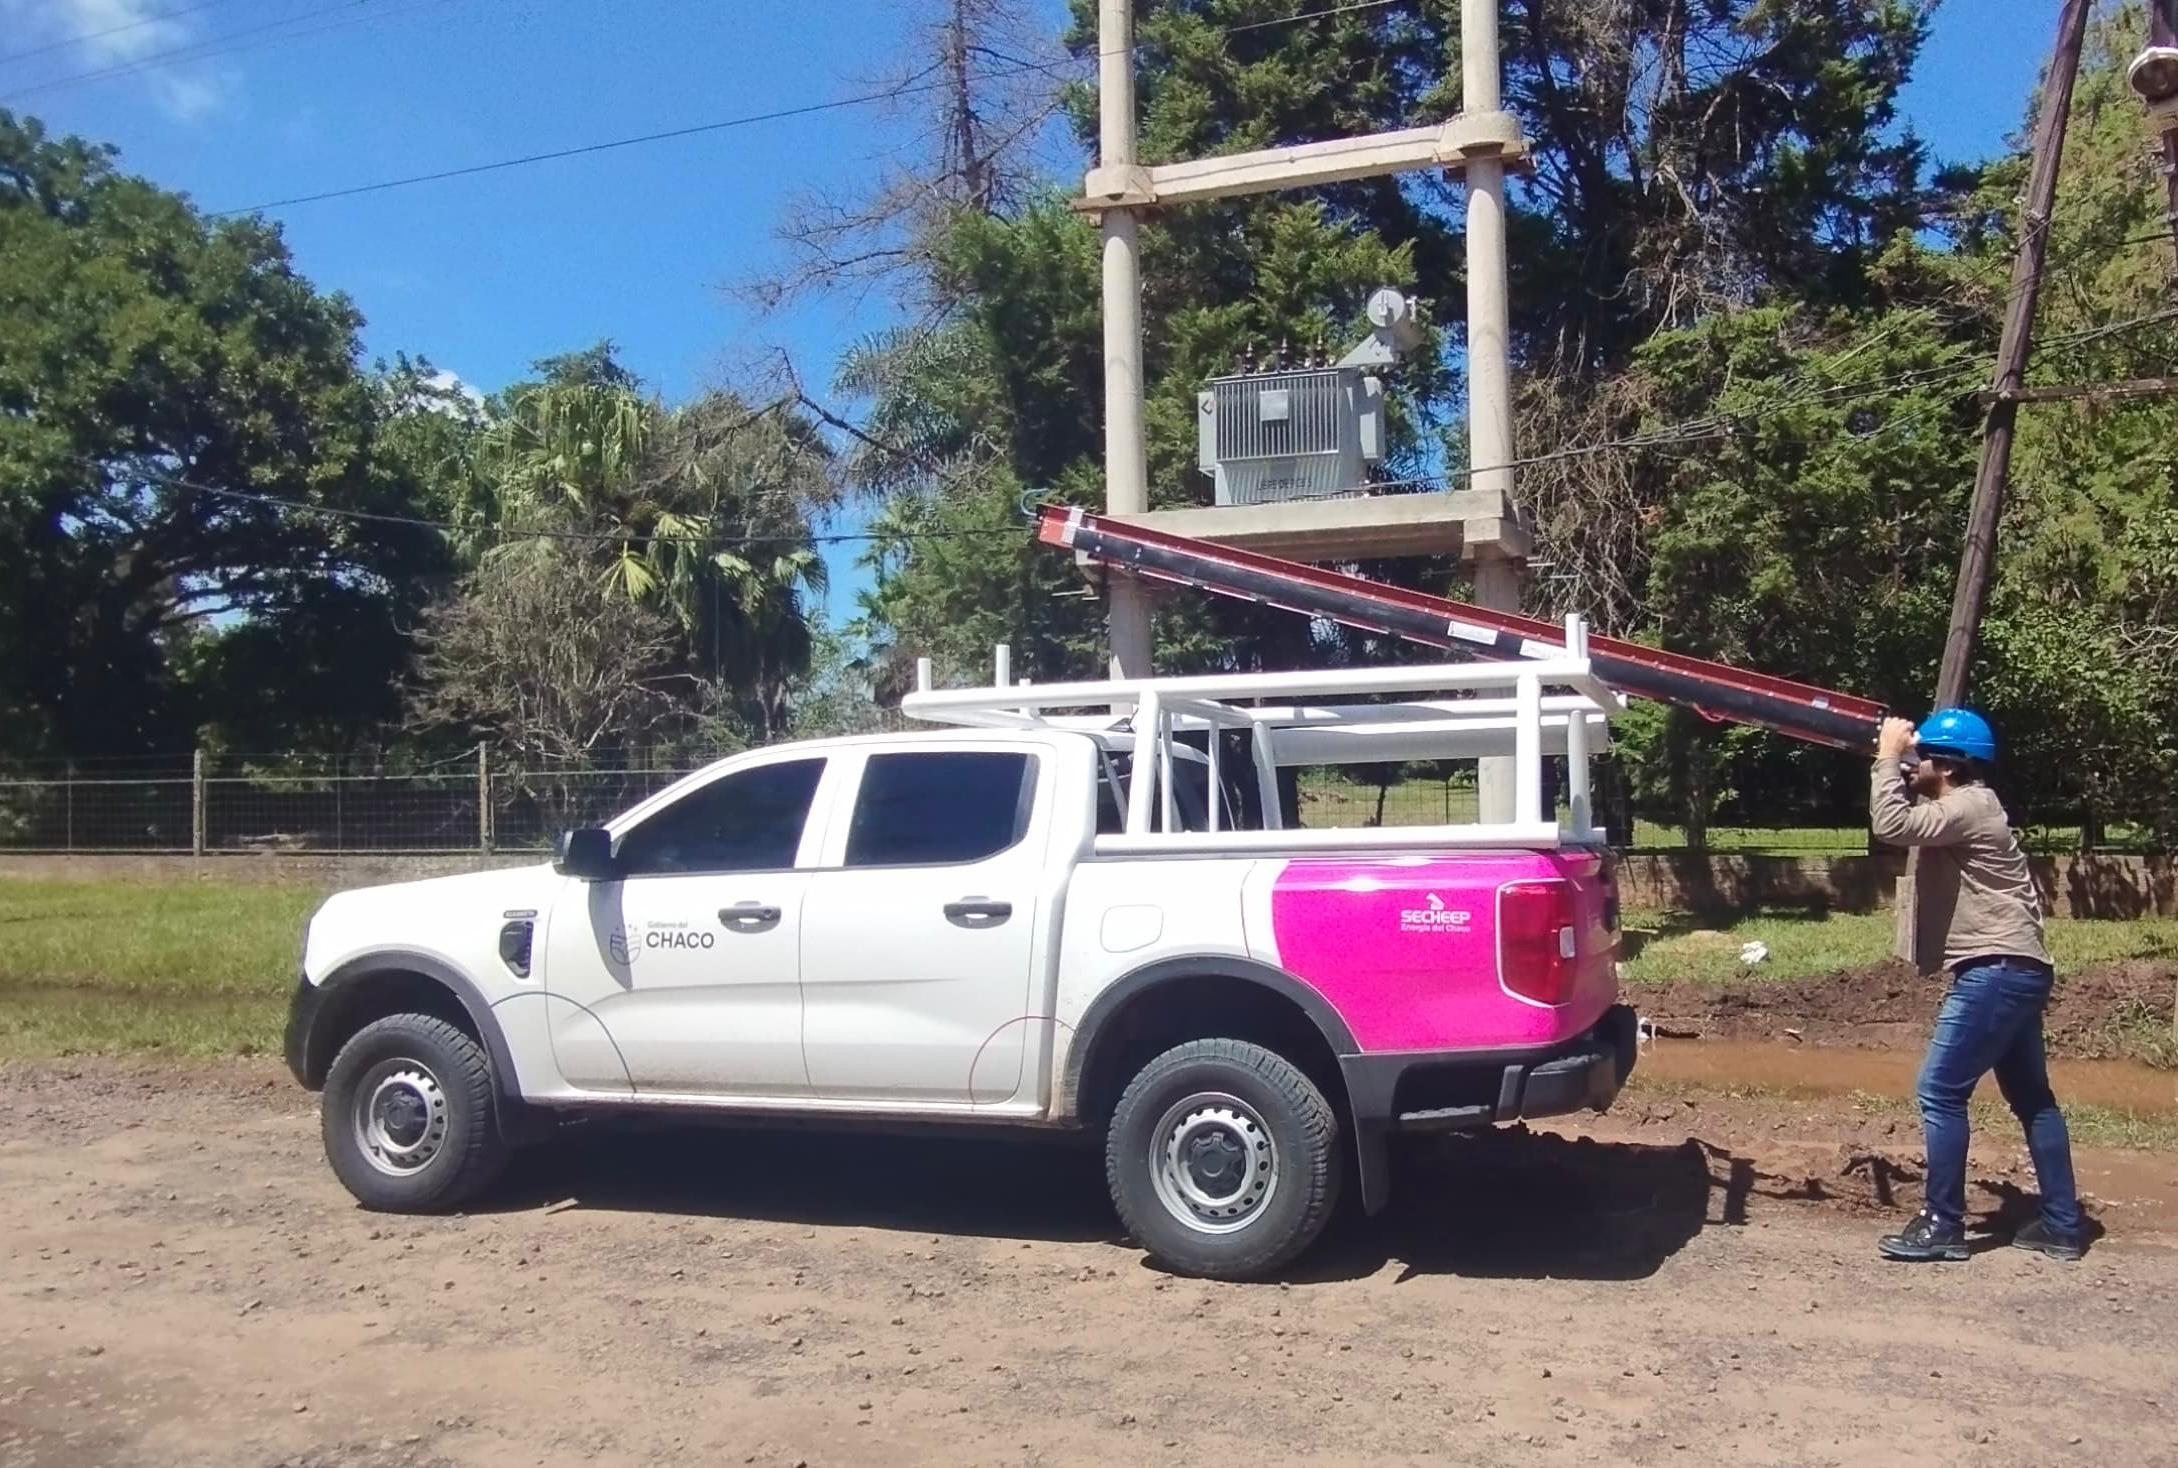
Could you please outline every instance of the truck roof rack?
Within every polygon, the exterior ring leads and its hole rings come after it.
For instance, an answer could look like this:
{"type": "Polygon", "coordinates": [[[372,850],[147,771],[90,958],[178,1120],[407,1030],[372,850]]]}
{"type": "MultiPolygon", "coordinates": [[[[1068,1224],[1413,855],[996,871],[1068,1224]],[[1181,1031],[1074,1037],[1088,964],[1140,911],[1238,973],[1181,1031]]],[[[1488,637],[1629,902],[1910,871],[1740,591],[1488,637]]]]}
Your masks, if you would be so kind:
{"type": "Polygon", "coordinates": [[[1099,854],[1206,854],[1301,849],[1395,851],[1601,843],[1592,812],[1588,757],[1608,743],[1608,719],[1626,706],[1592,666],[1585,623],[1569,617],[1550,656],[1378,667],[1116,679],[1040,684],[1013,682],[1002,646],[990,686],[942,690],[932,687],[928,659],[917,663],[918,689],[901,700],[903,713],[926,721],[1017,732],[1057,730],[1089,735],[1107,750],[1133,752],[1124,803],[1124,830],[1097,838],[1099,854]],[[1515,767],[1514,814],[1511,822],[1352,829],[1284,830],[1277,795],[1278,767],[1472,759],[1509,754],[1515,767]],[[1176,806],[1175,764],[1207,765],[1208,789],[1218,791],[1229,732],[1257,785],[1263,829],[1231,830],[1216,799],[1206,800],[1205,830],[1183,831],[1176,806]],[[1564,819],[1542,809],[1543,760],[1557,755],[1567,760],[1567,808],[1564,819]]]}
{"type": "MultiPolygon", "coordinates": [[[[1153,530],[1074,508],[1047,505],[1039,514],[1038,538],[1095,564],[1145,577],[1274,606],[1470,656],[1549,660],[1567,655],[1566,631],[1547,621],[1495,611],[1301,563],[1153,530]]],[[[1585,657],[1597,680],[1623,693],[1692,708],[1711,719],[1756,725],[1803,741],[1871,753],[1885,707],[1877,701],[1599,635],[1587,638],[1585,657]]]]}

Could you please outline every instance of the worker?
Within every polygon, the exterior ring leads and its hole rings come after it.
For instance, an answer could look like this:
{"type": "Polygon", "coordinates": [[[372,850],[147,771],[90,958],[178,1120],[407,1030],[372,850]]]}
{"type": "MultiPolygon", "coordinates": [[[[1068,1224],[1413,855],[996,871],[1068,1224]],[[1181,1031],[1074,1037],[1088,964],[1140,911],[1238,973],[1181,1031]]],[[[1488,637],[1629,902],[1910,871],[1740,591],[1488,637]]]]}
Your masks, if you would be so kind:
{"type": "Polygon", "coordinates": [[[1884,1257],[1910,1261],[1964,1260],[1970,1255],[1963,1228],[1969,1131],[1967,1103],[1982,1077],[1993,1069],[2001,1092],[2024,1128],[2041,1194],[2040,1214],[2014,1232],[2013,1245],[2069,1261],[2084,1253],[2085,1223],[2078,1203],[2067,1127],[2048,1081],[2042,1021],[2053,983],[2038,894],[2001,802],[1988,784],[1997,756],[1996,738],[1986,719],[1967,709],[1937,710],[1919,729],[1900,717],[1883,721],[1871,785],[1870,814],[1874,836],[1890,844],[1919,848],[1916,919],[1909,935],[1901,923],[1900,948],[1923,975],[1948,970],[1951,982],[1937,1017],[1917,1087],[1926,1147],[1925,1208],[1902,1229],[1878,1242],[1884,1257]]]}

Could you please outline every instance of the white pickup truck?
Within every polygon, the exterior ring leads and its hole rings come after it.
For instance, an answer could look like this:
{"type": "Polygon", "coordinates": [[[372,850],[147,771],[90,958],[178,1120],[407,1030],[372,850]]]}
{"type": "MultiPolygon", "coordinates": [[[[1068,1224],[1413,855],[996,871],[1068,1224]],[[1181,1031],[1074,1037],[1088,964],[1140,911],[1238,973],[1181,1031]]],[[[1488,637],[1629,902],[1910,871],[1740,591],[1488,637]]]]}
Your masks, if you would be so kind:
{"type": "Polygon", "coordinates": [[[1099,1131],[1113,1200],[1131,1234],[1171,1268],[1234,1279],[1275,1269],[1311,1244],[1351,1171],[1370,1212],[1386,1199],[1389,1132],[1470,1127],[1608,1105],[1634,1063],[1634,1016],[1615,1002],[1616,906],[1610,863],[1588,809],[1587,761],[1622,702],[1590,675],[1576,623],[1559,660],[916,692],[906,711],[953,729],[767,747],[693,774],[603,827],[564,835],[552,864],[338,893],[312,917],[286,1041],[299,1082],[323,1092],[323,1140],[337,1176],[368,1207],[408,1212],[455,1207],[491,1183],[510,1151],[567,1114],[624,1110],[1099,1131]],[[1512,820],[1390,829],[1294,829],[1278,798],[1280,766],[1512,756],[1512,820]],[[1543,765],[1563,756],[1570,800],[1562,816],[1542,810],[1543,765]]]}

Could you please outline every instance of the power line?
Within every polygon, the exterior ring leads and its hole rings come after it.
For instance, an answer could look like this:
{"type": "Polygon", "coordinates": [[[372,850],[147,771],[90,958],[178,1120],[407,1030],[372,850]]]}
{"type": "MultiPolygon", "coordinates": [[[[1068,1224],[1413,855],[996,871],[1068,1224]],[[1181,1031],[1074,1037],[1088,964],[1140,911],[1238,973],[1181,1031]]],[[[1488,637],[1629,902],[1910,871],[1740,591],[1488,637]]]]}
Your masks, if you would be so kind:
{"type": "Polygon", "coordinates": [[[199,3],[143,16],[97,30],[66,36],[44,44],[0,56],[0,65],[5,65],[116,35],[232,3],[232,0],[201,0],[199,3]]]}
{"type": "MultiPolygon", "coordinates": [[[[368,194],[499,171],[886,102],[940,90],[953,84],[949,79],[904,86],[891,86],[831,101],[801,105],[508,158],[278,199],[243,207],[207,212],[207,218],[224,218],[368,194]]],[[[1213,34],[1226,35],[1403,4],[1408,0],[1356,0],[1352,2],[1214,30],[1213,34]]],[[[1028,72],[1050,73],[1071,64],[1133,51],[1143,43],[1137,42],[1129,46],[1048,63],[1023,61],[970,75],[970,82],[988,82],[1028,72]]]]}
{"type": "MultiPolygon", "coordinates": [[[[1016,527],[971,527],[948,530],[834,532],[794,535],[665,535],[472,525],[423,517],[312,504],[290,498],[216,486],[153,470],[133,468],[132,477],[185,492],[344,521],[430,530],[451,536],[484,535],[507,541],[528,540],[621,545],[682,544],[703,546],[812,545],[1022,536],[1016,527]]],[[[1619,450],[1673,446],[1722,438],[1733,426],[1760,422],[1816,400],[1845,401],[1887,395],[1900,388],[1934,383],[1984,370],[1979,361],[1962,361],[1940,367],[1916,369],[1860,384],[1844,384],[1743,409],[1715,413],[1612,440],[1573,446],[1450,475],[1414,477],[1366,487],[1379,489],[1462,482],[1489,470],[1526,467],[1619,450]]],[[[2042,346],[2072,344],[2178,319],[2178,306],[2049,337],[2042,346]]],[[[111,471],[107,462],[88,455],[66,455],[67,459],[104,474],[111,471]]],[[[748,422],[785,404],[784,399],[743,419],[748,422]]],[[[872,446],[907,456],[905,452],[866,438],[872,446]]],[[[810,401],[798,392],[793,399],[806,404],[810,401]]],[[[939,471],[940,479],[959,477],[939,471]]]]}
{"type": "Polygon", "coordinates": [[[2130,318],[2078,329],[2036,342],[2037,350],[2048,346],[2081,344],[2142,327],[2178,320],[2178,307],[2170,307],[2130,318]]]}
{"type": "Polygon", "coordinates": [[[371,9],[371,0],[341,0],[335,4],[275,19],[82,72],[51,79],[12,91],[11,98],[28,97],[74,85],[145,72],[167,65],[206,59],[264,41],[246,42],[250,36],[279,41],[419,7],[411,4],[395,10],[371,9]],[[298,32],[287,28],[338,12],[352,12],[333,24],[298,32]],[[281,33],[265,38],[267,32],[281,33]]]}
{"type": "MultiPolygon", "coordinates": [[[[465,525],[459,522],[317,504],[280,496],[231,489],[139,467],[131,467],[127,477],[194,494],[341,521],[428,530],[451,536],[485,535],[502,541],[538,541],[623,545],[686,545],[713,548],[767,545],[803,546],[902,539],[955,539],[997,535],[1019,538],[1024,532],[1016,527],[904,532],[832,532],[795,535],[667,535],[510,527],[494,524],[465,525]]],[[[67,459],[105,474],[113,467],[90,455],[65,455],[67,459]]]]}
{"type": "Polygon", "coordinates": [[[207,218],[228,218],[297,205],[368,194],[461,177],[465,177],[658,142],[850,108],[935,90],[944,83],[930,83],[904,88],[892,88],[837,100],[781,109],[517,157],[280,199],[245,207],[208,212],[207,218]]]}
{"type": "Polygon", "coordinates": [[[1218,34],[1233,35],[1265,28],[1352,13],[1369,11],[1406,3],[1406,0],[1356,0],[1356,3],[1341,4],[1302,13],[1234,25],[1217,30],[1218,34]]]}
{"type": "MultiPolygon", "coordinates": [[[[1941,366],[1910,370],[1882,378],[1790,394],[1770,402],[1710,414],[1626,436],[1510,459],[1500,464],[1462,470],[1452,474],[1417,476],[1369,485],[1367,489],[1393,489],[1424,485],[1453,486],[1484,473],[1529,467],[1612,452],[1650,448],[1668,448],[1722,439],[1734,428],[1767,422],[1790,410],[1818,402],[1843,402],[1894,395],[1895,390],[1920,386],[1938,386],[1957,378],[1986,373],[1986,362],[1965,359],[1941,366]]],[[[2037,343],[2038,348],[2072,345],[2178,319],[2178,306],[2047,337],[2037,343]]],[[[1884,426],[1920,421],[1941,406],[1940,401],[1884,426]]],[[[1966,396],[1963,390],[1950,396],[1966,396]]]]}

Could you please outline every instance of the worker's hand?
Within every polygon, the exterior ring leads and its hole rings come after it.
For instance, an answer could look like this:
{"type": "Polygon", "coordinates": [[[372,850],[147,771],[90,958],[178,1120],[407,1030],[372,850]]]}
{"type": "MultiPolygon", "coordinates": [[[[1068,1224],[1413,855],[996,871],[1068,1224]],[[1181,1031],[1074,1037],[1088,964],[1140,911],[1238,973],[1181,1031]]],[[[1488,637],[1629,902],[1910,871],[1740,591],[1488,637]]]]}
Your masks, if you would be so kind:
{"type": "Polygon", "coordinates": [[[1903,759],[1914,749],[1916,738],[1916,727],[1912,721],[1897,717],[1884,719],[1879,732],[1877,752],[1879,758],[1891,760],[1903,759]]]}

